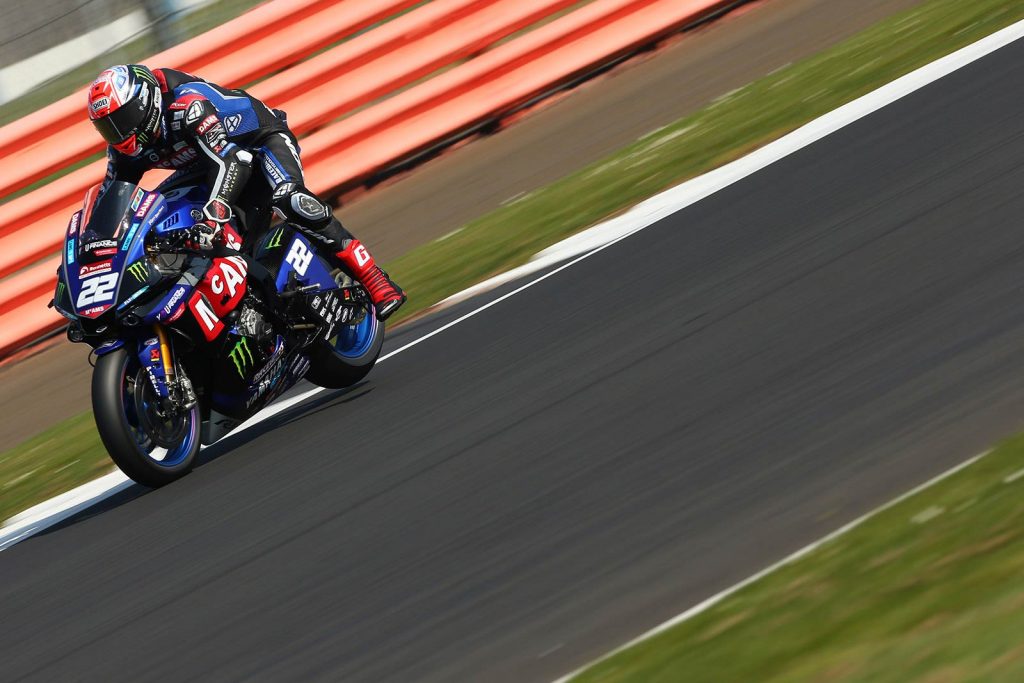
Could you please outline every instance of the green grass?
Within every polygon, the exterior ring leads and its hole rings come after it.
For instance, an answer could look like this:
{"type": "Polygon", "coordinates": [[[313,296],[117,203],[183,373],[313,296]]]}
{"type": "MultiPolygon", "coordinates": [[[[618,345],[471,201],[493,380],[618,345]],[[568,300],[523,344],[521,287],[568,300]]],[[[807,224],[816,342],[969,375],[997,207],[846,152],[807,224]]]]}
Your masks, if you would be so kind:
{"type": "Polygon", "coordinates": [[[1024,436],[1017,436],[971,466],[869,519],[866,523],[741,590],[696,617],[592,667],[573,679],[574,683],[756,681],[760,683],[814,681],[878,683],[996,681],[1024,681],[1024,483],[1024,436]]]}
{"type": "Polygon", "coordinates": [[[397,315],[402,319],[474,283],[525,262],[538,251],[668,187],[728,162],[914,69],[977,40],[1024,17],[1024,0],[930,0],[915,9],[894,17],[817,56],[781,70],[727,96],[704,109],[646,137],[603,160],[473,222],[450,237],[416,249],[388,264],[389,270],[410,293],[410,303],[397,315]]]}
{"type": "Polygon", "coordinates": [[[100,442],[91,411],[64,421],[14,448],[0,454],[0,522],[29,507],[93,479],[110,470],[114,466],[100,442]]]}

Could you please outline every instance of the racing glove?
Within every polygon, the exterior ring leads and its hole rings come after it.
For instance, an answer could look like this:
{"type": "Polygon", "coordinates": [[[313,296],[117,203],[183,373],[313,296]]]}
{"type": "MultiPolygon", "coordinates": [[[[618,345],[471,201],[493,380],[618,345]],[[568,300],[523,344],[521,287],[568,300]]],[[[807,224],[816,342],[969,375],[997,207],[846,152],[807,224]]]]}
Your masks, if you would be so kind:
{"type": "Polygon", "coordinates": [[[221,239],[222,233],[221,225],[212,221],[207,221],[193,225],[189,230],[185,241],[185,247],[191,249],[202,251],[207,251],[212,250],[217,243],[221,239]]]}

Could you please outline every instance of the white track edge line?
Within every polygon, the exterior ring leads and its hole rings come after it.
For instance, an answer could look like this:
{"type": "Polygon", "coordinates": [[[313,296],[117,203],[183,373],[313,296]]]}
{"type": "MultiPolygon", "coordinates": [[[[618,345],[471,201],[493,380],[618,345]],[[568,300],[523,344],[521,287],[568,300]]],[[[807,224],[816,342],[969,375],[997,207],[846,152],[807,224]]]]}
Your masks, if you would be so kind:
{"type": "Polygon", "coordinates": [[[599,243],[650,225],[719,191],[918,90],[1019,39],[1024,36],[1024,21],[1020,21],[937,60],[925,65],[817,118],[786,135],[769,143],[741,158],[677,185],[635,205],[624,213],[571,236],[535,255],[528,263],[472,286],[443,300],[438,306],[444,306],[461,301],[589,250],[599,243]]]}
{"type": "MultiPolygon", "coordinates": [[[[0,527],[0,552],[75,515],[82,511],[107,499],[129,487],[133,483],[122,473],[116,470],[110,473],[36,505],[12,517],[0,527]]],[[[520,287],[380,357],[377,362],[382,362],[480,313],[512,296],[601,251],[628,236],[627,234],[599,247],[520,287]]],[[[228,436],[239,433],[276,415],[324,391],[323,387],[316,387],[267,407],[232,431],[228,436]]]]}
{"type": "MultiPolygon", "coordinates": [[[[579,258],[448,324],[382,357],[381,361],[415,345],[572,265],[634,233],[735,183],[844,127],[1013,42],[1024,36],[1024,21],[1020,21],[922,67],[828,113],[775,141],[737,160],[667,190],[638,204],[623,214],[575,235],[539,253],[532,262],[512,271],[518,278],[576,254],[581,249],[593,249],[593,240],[603,238],[610,241],[579,258]]],[[[21,532],[32,525],[35,534],[56,524],[88,506],[62,504],[54,507],[53,503],[65,495],[78,493],[80,487],[28,509],[0,526],[0,552],[14,544],[12,537],[22,540],[29,536],[21,532]]],[[[268,407],[239,426],[233,433],[238,433],[273,416],[322,391],[317,388],[268,407]]],[[[510,279],[507,273],[466,289],[471,296],[502,284],[510,279]]],[[[121,490],[112,488],[107,492],[92,496],[90,505],[98,503],[121,490]]],[[[457,300],[461,293],[448,298],[446,302],[457,300]]],[[[97,485],[97,479],[82,486],[97,485]]]]}
{"type": "Polygon", "coordinates": [[[875,508],[741,581],[713,595],[688,609],[574,671],[558,679],[552,683],[567,683],[587,670],[634,646],[639,644],[701,614],[725,599],[763,578],[811,553],[819,548],[851,531],[881,513],[901,503],[974,464],[993,451],[989,450],[974,456],[920,484],[887,502],[875,508]]]}

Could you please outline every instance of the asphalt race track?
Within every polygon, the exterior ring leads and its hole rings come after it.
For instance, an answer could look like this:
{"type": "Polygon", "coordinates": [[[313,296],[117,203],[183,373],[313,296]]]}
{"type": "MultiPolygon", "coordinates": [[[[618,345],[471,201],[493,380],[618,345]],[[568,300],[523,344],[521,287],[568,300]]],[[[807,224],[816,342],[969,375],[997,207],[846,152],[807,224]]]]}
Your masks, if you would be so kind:
{"type": "MultiPolygon", "coordinates": [[[[1021,229],[1024,146],[1024,44],[1016,43],[382,363],[362,387],[328,394],[207,452],[209,461],[180,483],[152,493],[137,489],[79,519],[0,553],[0,680],[170,681],[543,681],[555,678],[972,454],[1024,424],[1024,234],[1021,229]]],[[[395,334],[393,349],[462,311],[454,311],[395,334]]]]}

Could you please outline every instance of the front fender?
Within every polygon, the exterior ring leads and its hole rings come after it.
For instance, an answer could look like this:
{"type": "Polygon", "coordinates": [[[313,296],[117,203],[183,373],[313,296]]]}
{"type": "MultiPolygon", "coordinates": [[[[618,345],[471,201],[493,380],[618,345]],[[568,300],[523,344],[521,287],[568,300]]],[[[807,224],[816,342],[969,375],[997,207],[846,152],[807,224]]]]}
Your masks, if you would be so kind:
{"type": "Polygon", "coordinates": [[[118,339],[117,340],[107,341],[93,349],[97,356],[102,356],[110,353],[120,348],[124,347],[125,343],[124,340],[118,339]]]}

